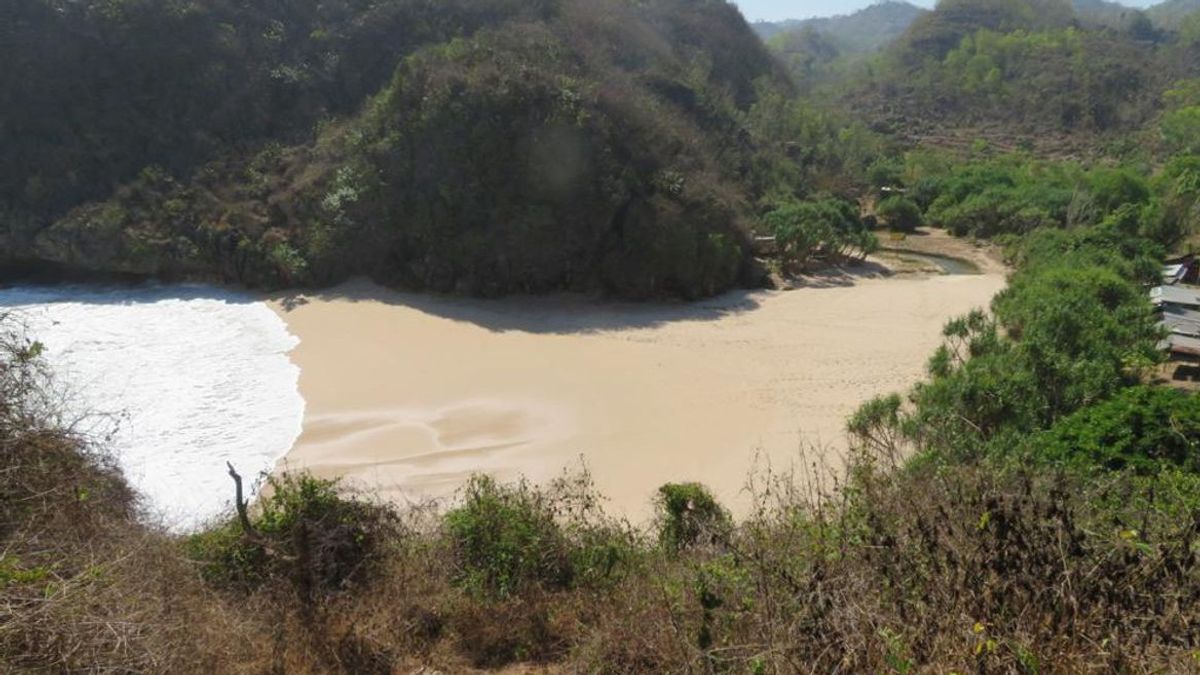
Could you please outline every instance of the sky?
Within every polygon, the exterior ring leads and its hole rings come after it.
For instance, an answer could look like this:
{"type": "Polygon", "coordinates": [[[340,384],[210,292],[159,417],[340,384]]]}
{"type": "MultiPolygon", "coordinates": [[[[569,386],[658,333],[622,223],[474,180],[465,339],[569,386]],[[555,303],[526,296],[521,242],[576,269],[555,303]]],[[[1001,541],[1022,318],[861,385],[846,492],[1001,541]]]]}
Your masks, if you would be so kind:
{"type": "MultiPolygon", "coordinates": [[[[774,21],[792,18],[802,19],[817,16],[827,16],[839,14],[848,14],[873,4],[876,0],[734,0],[745,16],[751,21],[762,20],[774,21]]],[[[1118,0],[1123,4],[1140,7],[1145,7],[1155,4],[1160,0],[1118,0]]],[[[910,0],[915,4],[926,7],[932,7],[936,0],[910,0]]]]}

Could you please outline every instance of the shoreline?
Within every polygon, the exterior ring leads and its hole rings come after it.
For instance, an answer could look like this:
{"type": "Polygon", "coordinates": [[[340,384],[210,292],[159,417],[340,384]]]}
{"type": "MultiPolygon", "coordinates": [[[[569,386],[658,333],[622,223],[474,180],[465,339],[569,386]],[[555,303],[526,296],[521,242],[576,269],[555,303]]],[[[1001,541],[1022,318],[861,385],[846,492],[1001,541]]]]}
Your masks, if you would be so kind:
{"type": "Polygon", "coordinates": [[[300,368],[300,391],[306,402],[302,434],[275,471],[305,469],[402,504],[450,497],[474,471],[540,483],[586,466],[612,513],[640,521],[650,515],[653,491],[664,482],[705,482],[737,514],[750,507],[742,489],[753,467],[804,468],[814,461],[838,470],[845,447],[844,420],[858,405],[876,395],[906,389],[920,378],[947,319],[988,303],[1005,282],[1002,275],[987,271],[981,275],[867,277],[785,291],[738,291],[690,304],[608,302],[563,295],[482,300],[404,293],[359,279],[318,294],[270,296],[268,303],[301,341],[290,355],[300,368]],[[822,449],[798,462],[804,446],[822,449]]]}

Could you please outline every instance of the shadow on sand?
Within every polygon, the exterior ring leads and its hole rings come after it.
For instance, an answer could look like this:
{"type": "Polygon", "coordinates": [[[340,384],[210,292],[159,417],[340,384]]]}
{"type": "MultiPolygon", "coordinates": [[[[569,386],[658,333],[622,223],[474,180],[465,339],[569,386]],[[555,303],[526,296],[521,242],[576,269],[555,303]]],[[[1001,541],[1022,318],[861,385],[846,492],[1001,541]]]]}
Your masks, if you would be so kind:
{"type": "MultiPolygon", "coordinates": [[[[773,291],[760,289],[730,291],[714,297],[691,302],[663,300],[641,302],[614,300],[592,295],[566,293],[486,299],[392,290],[360,278],[327,289],[260,294],[235,288],[212,285],[146,282],[136,283],[57,283],[12,284],[0,288],[0,307],[65,301],[92,304],[137,304],[171,300],[212,299],[238,304],[269,300],[288,313],[314,301],[375,302],[404,307],[449,320],[471,323],[495,332],[517,331],[538,334],[581,334],[658,327],[669,323],[715,321],[756,310],[773,291]]],[[[862,280],[889,277],[891,272],[886,266],[867,260],[789,279],[786,289],[830,289],[850,287],[862,280]]]]}
{"type": "Polygon", "coordinates": [[[894,271],[881,263],[871,260],[853,262],[852,264],[832,266],[816,272],[788,278],[791,288],[802,289],[844,288],[852,286],[865,279],[880,279],[894,276],[894,271]]]}
{"type": "Polygon", "coordinates": [[[582,334],[653,327],[672,322],[691,321],[714,321],[730,315],[747,312],[759,308],[761,291],[738,290],[705,300],[692,302],[657,301],[640,303],[602,299],[590,295],[561,293],[533,296],[514,296],[497,299],[481,299],[439,294],[391,290],[364,279],[356,279],[333,288],[306,293],[289,293],[271,298],[287,313],[312,302],[371,302],[404,307],[443,319],[474,324],[494,332],[516,331],[537,334],[582,334]]]}
{"type": "MultiPolygon", "coordinates": [[[[534,296],[514,296],[498,299],[480,299],[457,296],[390,290],[364,279],[356,279],[329,289],[304,293],[296,292],[275,295],[270,298],[287,313],[314,301],[375,302],[405,307],[448,320],[471,323],[495,332],[517,331],[538,334],[582,334],[657,327],[668,323],[714,321],[752,311],[760,307],[763,299],[773,291],[760,289],[731,291],[715,297],[696,301],[655,301],[637,302],[606,299],[591,295],[562,293],[534,296]]],[[[790,280],[792,288],[816,289],[849,287],[864,279],[881,278],[892,275],[887,267],[870,261],[834,268],[790,280]]]]}

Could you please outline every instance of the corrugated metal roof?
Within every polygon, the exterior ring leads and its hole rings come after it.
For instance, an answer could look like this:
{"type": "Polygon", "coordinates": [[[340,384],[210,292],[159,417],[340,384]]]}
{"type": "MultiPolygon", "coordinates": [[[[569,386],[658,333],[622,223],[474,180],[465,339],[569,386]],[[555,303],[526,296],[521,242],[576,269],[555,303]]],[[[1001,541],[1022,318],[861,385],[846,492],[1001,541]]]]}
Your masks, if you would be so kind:
{"type": "Polygon", "coordinates": [[[1200,311],[1192,310],[1173,305],[1165,305],[1161,316],[1162,322],[1171,332],[1185,335],[1200,336],[1200,311]]]}
{"type": "Polygon", "coordinates": [[[1150,297],[1153,302],[1160,305],[1166,303],[1200,308],[1200,289],[1194,287],[1181,285],[1157,286],[1150,291],[1150,297]]]}
{"type": "Polygon", "coordinates": [[[1200,338],[1184,335],[1172,334],[1160,343],[1159,347],[1170,351],[1174,353],[1200,357],[1200,338]]]}

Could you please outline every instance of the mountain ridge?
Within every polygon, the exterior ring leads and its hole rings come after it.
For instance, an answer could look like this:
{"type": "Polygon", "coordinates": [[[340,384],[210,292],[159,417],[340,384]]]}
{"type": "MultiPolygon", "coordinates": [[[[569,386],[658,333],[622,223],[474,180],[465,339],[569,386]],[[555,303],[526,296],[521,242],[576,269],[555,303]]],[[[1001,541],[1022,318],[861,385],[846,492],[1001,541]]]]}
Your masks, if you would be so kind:
{"type": "Polygon", "coordinates": [[[783,34],[811,30],[826,36],[842,51],[848,53],[859,53],[875,51],[884,47],[899,37],[917,17],[928,11],[910,3],[898,0],[883,0],[856,12],[843,15],[777,22],[754,22],[751,27],[766,41],[783,34]]]}

